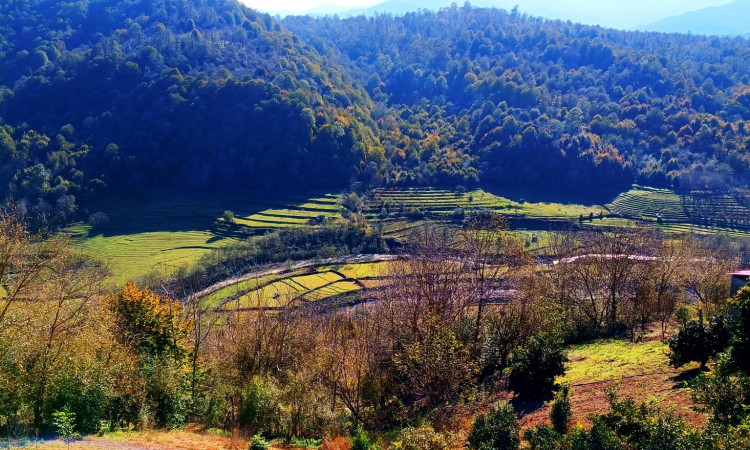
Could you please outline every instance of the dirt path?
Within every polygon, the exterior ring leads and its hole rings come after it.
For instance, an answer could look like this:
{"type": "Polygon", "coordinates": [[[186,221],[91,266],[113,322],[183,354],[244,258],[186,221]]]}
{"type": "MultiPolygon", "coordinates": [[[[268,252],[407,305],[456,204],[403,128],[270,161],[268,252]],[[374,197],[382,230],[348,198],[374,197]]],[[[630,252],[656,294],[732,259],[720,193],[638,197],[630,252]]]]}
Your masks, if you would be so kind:
{"type": "Polygon", "coordinates": [[[270,266],[263,270],[251,272],[216,283],[192,295],[192,299],[200,300],[214,293],[219,290],[244,281],[267,276],[281,274],[309,267],[329,265],[369,263],[387,261],[391,261],[397,259],[397,255],[379,254],[361,254],[323,259],[316,259],[301,261],[289,264],[277,264],[270,266]]]}

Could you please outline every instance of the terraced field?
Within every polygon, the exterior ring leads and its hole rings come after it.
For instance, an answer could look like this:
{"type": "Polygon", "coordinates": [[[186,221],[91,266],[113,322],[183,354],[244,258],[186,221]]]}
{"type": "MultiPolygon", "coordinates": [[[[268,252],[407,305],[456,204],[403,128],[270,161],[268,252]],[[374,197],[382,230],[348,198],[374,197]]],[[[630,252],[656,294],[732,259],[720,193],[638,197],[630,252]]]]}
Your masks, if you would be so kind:
{"type": "MultiPolygon", "coordinates": [[[[90,208],[92,212],[101,211],[109,215],[109,223],[96,229],[84,223],[75,224],[70,231],[79,241],[84,252],[107,263],[113,275],[112,284],[121,285],[127,280],[140,278],[156,269],[168,274],[183,266],[190,266],[208,252],[234,242],[240,237],[250,236],[285,228],[319,226],[339,220],[340,195],[321,194],[308,197],[296,195],[280,195],[273,197],[263,193],[214,196],[209,194],[190,196],[165,194],[145,199],[129,197],[105,199],[90,208]],[[236,223],[243,226],[244,235],[229,233],[220,218],[226,209],[234,212],[236,223]]],[[[667,232],[694,232],[704,234],[724,232],[737,237],[747,237],[750,227],[750,209],[728,194],[719,195],[698,193],[680,196],[669,190],[634,186],[631,190],[616,196],[607,206],[561,203],[565,198],[535,194],[527,197],[535,201],[525,201],[523,192],[482,189],[460,192],[438,189],[379,189],[366,201],[365,213],[371,223],[381,225],[386,238],[404,239],[430,221],[449,227],[459,227],[460,223],[453,221],[454,211],[488,210],[502,214],[512,220],[515,229],[550,231],[548,224],[575,221],[581,216],[586,219],[580,224],[585,227],[632,227],[635,220],[657,221],[657,215],[661,215],[662,229],[667,232]],[[622,217],[609,217],[609,211],[622,217]]]]}
{"type": "Polygon", "coordinates": [[[403,238],[424,224],[424,219],[441,222],[445,225],[452,226],[451,221],[454,211],[459,208],[465,211],[476,210],[493,211],[514,218],[526,218],[544,220],[571,220],[583,216],[607,214],[606,208],[598,205],[587,206],[579,204],[549,202],[545,201],[529,202],[522,199],[515,200],[481,189],[463,192],[456,192],[442,189],[417,188],[413,189],[379,189],[368,203],[367,208],[369,220],[379,220],[383,222],[386,237],[403,238]],[[383,218],[383,212],[387,212],[387,217],[383,218]]]}
{"type": "Polygon", "coordinates": [[[738,202],[736,198],[727,194],[705,193],[696,192],[691,195],[683,197],[683,205],[686,212],[694,222],[704,225],[716,225],[746,229],[750,228],[750,208],[738,202]]]}
{"type": "Polygon", "coordinates": [[[384,261],[347,264],[341,265],[322,265],[239,282],[216,291],[203,300],[220,312],[243,311],[259,309],[277,309],[282,307],[326,300],[344,294],[367,289],[376,289],[387,272],[388,262],[384,261]]]}
{"type": "Polygon", "coordinates": [[[682,222],[687,223],[690,219],[686,214],[681,202],[681,198],[672,191],[666,189],[662,189],[634,186],[634,188],[617,196],[608,206],[611,212],[622,215],[638,219],[652,221],[656,221],[659,214],[664,223],[673,222],[682,222]]]}
{"type": "Polygon", "coordinates": [[[551,202],[529,202],[521,200],[517,201],[494,194],[481,189],[464,192],[458,192],[436,189],[421,188],[419,189],[397,190],[380,189],[376,191],[374,200],[369,206],[372,213],[377,214],[387,203],[388,209],[399,212],[403,208],[407,214],[409,208],[421,208],[423,212],[432,216],[449,215],[457,208],[467,210],[471,209],[490,210],[505,214],[522,215],[532,217],[556,219],[566,219],[577,218],[582,214],[587,216],[591,213],[597,216],[600,212],[607,213],[602,206],[587,206],[576,204],[567,204],[551,202]]]}
{"type": "Polygon", "coordinates": [[[293,197],[281,198],[274,201],[264,202],[259,202],[258,205],[267,206],[267,209],[250,211],[242,210],[236,213],[236,223],[261,230],[308,226],[311,220],[315,220],[324,217],[326,221],[335,221],[339,217],[340,199],[338,195],[329,194],[323,196],[312,198],[293,197]]]}
{"type": "Polygon", "coordinates": [[[226,235],[217,227],[218,220],[227,209],[235,213],[237,223],[247,226],[251,235],[283,228],[321,225],[310,225],[310,220],[323,216],[328,221],[337,220],[339,196],[331,194],[315,196],[311,198],[291,195],[274,197],[261,193],[255,194],[227,196],[200,195],[192,196],[166,194],[144,199],[131,197],[106,199],[93,206],[92,210],[106,213],[110,222],[95,229],[85,223],[77,223],[69,230],[84,252],[107,263],[112,274],[111,284],[120,285],[130,279],[137,279],[155,270],[171,273],[178,268],[192,265],[206,253],[237,240],[226,235]]]}

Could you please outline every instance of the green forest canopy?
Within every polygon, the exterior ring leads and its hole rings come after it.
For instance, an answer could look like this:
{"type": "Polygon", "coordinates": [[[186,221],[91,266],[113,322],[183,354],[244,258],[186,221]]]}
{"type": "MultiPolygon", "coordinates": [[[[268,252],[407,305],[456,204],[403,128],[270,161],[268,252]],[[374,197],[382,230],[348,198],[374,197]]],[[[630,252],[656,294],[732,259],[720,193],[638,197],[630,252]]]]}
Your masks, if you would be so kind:
{"type": "Polygon", "coordinates": [[[723,189],[748,183],[750,123],[750,45],[746,39],[619,31],[558,21],[550,21],[501,10],[454,6],[440,11],[350,18],[288,17],[281,21],[228,0],[148,0],[59,2],[36,0],[10,0],[0,5],[0,62],[0,192],[52,224],[69,222],[91,199],[113,189],[150,190],[170,185],[187,188],[285,190],[342,187],[356,180],[367,185],[530,185],[572,193],[591,187],[623,187],[635,182],[678,189],[723,189]]]}

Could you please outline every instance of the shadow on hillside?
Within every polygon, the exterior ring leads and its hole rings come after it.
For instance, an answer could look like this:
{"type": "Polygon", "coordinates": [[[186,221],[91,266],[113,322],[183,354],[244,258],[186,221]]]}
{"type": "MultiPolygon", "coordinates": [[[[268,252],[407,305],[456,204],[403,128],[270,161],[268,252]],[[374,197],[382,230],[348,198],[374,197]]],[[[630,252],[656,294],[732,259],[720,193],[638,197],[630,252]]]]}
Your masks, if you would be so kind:
{"type": "Polygon", "coordinates": [[[549,392],[539,397],[519,396],[513,398],[510,402],[518,416],[524,416],[534,412],[545,406],[546,403],[554,399],[553,392],[549,392]]]}
{"type": "Polygon", "coordinates": [[[561,190],[506,187],[487,185],[483,185],[481,189],[491,194],[518,202],[524,201],[534,203],[539,203],[543,202],[567,204],[571,203],[589,206],[596,205],[603,205],[609,203],[627,189],[617,188],[612,188],[604,186],[586,188],[582,188],[578,191],[574,192],[565,192],[561,190]]]}
{"type": "Polygon", "coordinates": [[[686,383],[689,383],[697,377],[701,372],[701,368],[694,368],[683,372],[670,378],[670,380],[675,383],[673,387],[675,389],[677,389],[685,387],[686,383]]]}
{"type": "Polygon", "coordinates": [[[281,193],[273,194],[258,192],[237,193],[239,192],[180,192],[167,193],[114,195],[99,200],[89,208],[90,213],[102,211],[109,217],[109,222],[98,227],[90,232],[89,237],[100,236],[107,237],[154,232],[172,232],[211,231],[214,223],[227,210],[231,211],[238,217],[247,217],[271,208],[292,208],[319,194],[313,193],[281,193]]]}

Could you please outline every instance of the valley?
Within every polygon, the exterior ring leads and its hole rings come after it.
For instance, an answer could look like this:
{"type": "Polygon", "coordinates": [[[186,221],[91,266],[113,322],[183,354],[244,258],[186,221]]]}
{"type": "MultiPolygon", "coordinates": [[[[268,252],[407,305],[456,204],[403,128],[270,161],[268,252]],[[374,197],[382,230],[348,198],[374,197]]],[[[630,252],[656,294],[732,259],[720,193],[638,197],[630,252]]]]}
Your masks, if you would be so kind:
{"type": "MultiPolygon", "coordinates": [[[[400,13],[335,16],[270,16],[232,0],[10,0],[0,2],[0,309],[0,445],[36,448],[212,448],[357,450],[750,449],[750,287],[742,287],[750,263],[750,43],[741,37],[629,31],[530,16],[521,11],[433,1],[435,8],[400,13]]],[[[659,5],[661,18],[706,4],[708,0],[692,0],[679,8],[659,5]]],[[[724,14],[742,6],[737,2],[714,12],[724,14]]]]}

